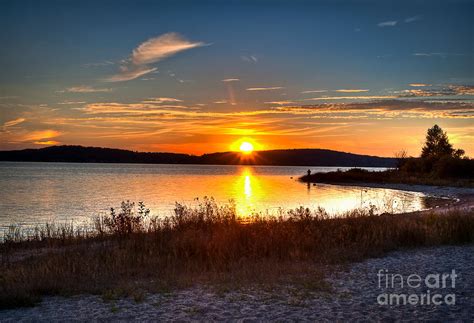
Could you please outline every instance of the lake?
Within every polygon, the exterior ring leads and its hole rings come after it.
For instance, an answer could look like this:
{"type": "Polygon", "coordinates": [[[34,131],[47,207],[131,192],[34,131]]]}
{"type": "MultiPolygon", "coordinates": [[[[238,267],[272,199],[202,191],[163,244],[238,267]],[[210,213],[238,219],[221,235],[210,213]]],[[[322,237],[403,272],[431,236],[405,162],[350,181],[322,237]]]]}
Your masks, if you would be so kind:
{"type": "MultiPolygon", "coordinates": [[[[89,220],[93,215],[104,214],[111,207],[118,207],[122,200],[143,201],[150,210],[152,215],[166,216],[172,214],[175,202],[191,205],[198,203],[194,198],[214,197],[217,202],[225,203],[233,198],[239,215],[244,216],[254,212],[278,214],[279,208],[288,209],[302,206],[313,208],[322,207],[332,214],[336,214],[356,208],[368,208],[371,204],[376,206],[380,212],[391,211],[396,213],[424,209],[426,198],[422,193],[376,188],[349,187],[322,184],[310,185],[296,181],[298,177],[306,173],[308,167],[277,166],[165,165],[131,164],[26,163],[0,162],[0,228],[12,224],[33,225],[48,222],[60,222],[73,221],[78,224],[89,220]]],[[[343,167],[309,167],[314,172],[326,172],[343,167]]]]}

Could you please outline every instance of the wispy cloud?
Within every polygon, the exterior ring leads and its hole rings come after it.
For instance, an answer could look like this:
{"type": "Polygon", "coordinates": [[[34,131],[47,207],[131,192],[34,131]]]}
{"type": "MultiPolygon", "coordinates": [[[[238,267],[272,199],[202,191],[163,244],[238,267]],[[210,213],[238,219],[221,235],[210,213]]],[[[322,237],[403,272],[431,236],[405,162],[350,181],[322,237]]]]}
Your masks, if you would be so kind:
{"type": "Polygon", "coordinates": [[[152,72],[157,71],[157,68],[153,68],[140,66],[131,66],[133,67],[125,66],[121,66],[120,69],[120,73],[112,76],[106,79],[105,81],[112,82],[116,82],[127,81],[135,79],[152,72]]]}
{"type": "MultiPolygon", "coordinates": [[[[37,133],[25,132],[24,127],[11,128],[11,132],[0,134],[2,140],[12,145],[30,146],[34,144],[50,145],[57,141],[73,143],[80,137],[83,144],[107,145],[114,138],[115,142],[124,147],[141,150],[176,151],[180,147],[186,152],[209,152],[224,148],[238,136],[249,135],[268,144],[283,144],[286,148],[300,142],[301,147],[307,146],[322,136],[344,136],[341,142],[332,143],[337,146],[355,139],[371,144],[382,140],[385,133],[391,133],[389,140],[398,145],[397,137],[406,137],[397,127],[405,120],[427,120],[408,128],[418,132],[435,118],[446,120],[460,119],[468,127],[474,118],[474,105],[462,102],[449,103],[443,102],[427,102],[422,99],[413,100],[408,98],[375,101],[339,102],[308,101],[311,105],[299,106],[293,105],[289,106],[283,105],[251,110],[247,109],[231,109],[199,110],[166,108],[157,104],[148,104],[141,101],[134,103],[90,103],[81,108],[72,110],[60,109],[35,121],[26,116],[21,116],[28,119],[28,127],[36,123],[40,129],[67,129],[67,133],[37,133]],[[342,131],[336,126],[350,126],[352,130],[342,131]],[[214,139],[222,142],[222,147],[214,144],[214,139]],[[367,127],[375,127],[373,133],[367,127]],[[369,125],[361,127],[361,123],[369,125]]],[[[468,144],[471,139],[464,139],[468,144]]]]}
{"type": "Polygon", "coordinates": [[[367,92],[370,90],[366,89],[340,89],[336,90],[336,92],[349,93],[354,93],[367,92]]]}
{"type": "MultiPolygon", "coordinates": [[[[419,117],[424,118],[474,118],[474,103],[455,103],[414,101],[395,99],[389,99],[385,96],[382,100],[368,102],[338,103],[327,103],[303,106],[292,106],[258,110],[223,112],[211,112],[188,110],[171,110],[158,107],[153,108],[148,105],[139,103],[126,104],[118,103],[98,103],[90,104],[81,109],[86,115],[103,116],[93,120],[102,121],[106,118],[120,123],[147,122],[151,124],[168,120],[208,120],[217,119],[221,120],[245,117],[246,122],[250,122],[254,118],[261,116],[270,117],[268,116],[287,115],[282,117],[306,115],[316,118],[341,119],[382,119],[419,117]]],[[[281,119],[287,122],[291,119],[281,119]]]]}
{"type": "Polygon", "coordinates": [[[62,93],[66,92],[73,93],[87,93],[106,92],[110,92],[114,90],[110,88],[95,88],[90,86],[82,85],[80,86],[78,86],[70,87],[64,90],[58,91],[58,93],[62,93]]]}
{"type": "Polygon", "coordinates": [[[241,80],[237,78],[229,78],[221,80],[223,82],[236,82],[241,80]]]}
{"type": "Polygon", "coordinates": [[[83,101],[62,101],[64,102],[59,102],[56,104],[61,105],[73,105],[84,104],[87,102],[83,101]]]}
{"type": "Polygon", "coordinates": [[[113,61],[106,60],[106,61],[99,62],[95,63],[88,63],[82,65],[87,68],[96,67],[100,67],[107,66],[115,64],[113,61]]]}
{"type": "Polygon", "coordinates": [[[415,16],[407,17],[404,21],[405,23],[409,23],[417,21],[423,18],[422,17],[421,15],[417,15],[415,16]]]}
{"type": "Polygon", "coordinates": [[[50,140],[46,140],[48,141],[38,141],[34,142],[34,144],[39,145],[57,145],[61,143],[58,141],[50,140]]]}
{"type": "Polygon", "coordinates": [[[150,98],[142,102],[147,103],[155,103],[157,104],[175,102],[182,102],[184,101],[179,99],[168,97],[159,97],[155,98],[150,98]]]}
{"type": "Polygon", "coordinates": [[[329,96],[323,97],[318,97],[306,99],[303,101],[323,100],[368,100],[389,99],[394,99],[398,97],[399,96],[386,95],[384,96],[339,96],[327,97],[329,96]]]}
{"type": "Polygon", "coordinates": [[[192,42],[187,40],[177,33],[168,33],[158,37],[152,38],[141,44],[135,49],[133,51],[131,58],[132,63],[136,65],[144,65],[157,62],[173,55],[179,52],[206,45],[202,42],[192,42]]]}
{"type": "MultiPolygon", "coordinates": [[[[36,144],[52,144],[50,143],[50,139],[55,138],[61,135],[61,132],[54,130],[49,129],[45,130],[39,130],[30,132],[24,135],[19,138],[19,141],[26,142],[32,142],[36,144]]],[[[57,143],[56,141],[53,143],[57,143]]]]}
{"type": "Polygon", "coordinates": [[[296,104],[296,102],[287,100],[283,100],[285,101],[277,101],[265,102],[265,104],[280,105],[291,105],[296,104]]]}
{"type": "Polygon", "coordinates": [[[459,85],[453,85],[449,87],[454,90],[458,95],[474,95],[474,86],[470,85],[465,86],[459,85]]]}
{"type": "Polygon", "coordinates": [[[457,103],[433,102],[396,100],[385,100],[381,101],[376,101],[365,103],[355,103],[343,104],[339,103],[331,104],[319,104],[311,106],[293,107],[282,107],[277,109],[280,111],[291,111],[291,113],[309,115],[313,118],[344,119],[373,119],[414,118],[445,118],[450,119],[457,118],[464,119],[468,118],[470,119],[474,118],[474,105],[467,103],[457,103]]]}
{"type": "Polygon", "coordinates": [[[474,86],[466,85],[448,85],[448,86],[431,89],[411,89],[402,91],[400,97],[434,97],[438,96],[443,97],[443,96],[470,95],[474,95],[474,86]]]}
{"type": "Polygon", "coordinates": [[[120,73],[109,78],[107,80],[112,82],[132,80],[149,73],[156,71],[158,69],[147,66],[150,64],[158,62],[183,51],[198,47],[205,46],[206,44],[202,42],[193,42],[186,39],[177,33],[167,33],[158,37],[152,38],[139,45],[138,47],[134,49],[130,57],[121,64],[120,73]]]}
{"type": "Polygon", "coordinates": [[[387,21],[381,22],[377,24],[380,27],[392,27],[397,25],[398,21],[394,20],[392,21],[387,21]]]}
{"type": "Polygon", "coordinates": [[[420,83],[410,83],[409,86],[414,87],[424,87],[431,86],[430,84],[420,83]]]}
{"type": "Polygon", "coordinates": [[[303,94],[314,93],[323,93],[328,91],[326,90],[306,90],[308,91],[304,91],[300,92],[303,94]]]}
{"type": "Polygon", "coordinates": [[[433,52],[417,52],[412,54],[412,55],[418,57],[432,57],[445,58],[451,56],[464,56],[464,54],[458,53],[451,53],[433,52]]]}
{"type": "Polygon", "coordinates": [[[256,55],[244,55],[240,57],[242,58],[241,59],[246,62],[253,63],[257,63],[258,61],[258,59],[256,55]]]}
{"type": "Polygon", "coordinates": [[[2,127],[2,131],[6,131],[8,129],[6,128],[12,127],[19,124],[27,120],[24,118],[16,118],[18,119],[11,120],[4,123],[2,127]]]}
{"type": "Polygon", "coordinates": [[[253,88],[248,88],[245,90],[250,91],[268,91],[282,89],[285,87],[251,87],[253,88]]]}

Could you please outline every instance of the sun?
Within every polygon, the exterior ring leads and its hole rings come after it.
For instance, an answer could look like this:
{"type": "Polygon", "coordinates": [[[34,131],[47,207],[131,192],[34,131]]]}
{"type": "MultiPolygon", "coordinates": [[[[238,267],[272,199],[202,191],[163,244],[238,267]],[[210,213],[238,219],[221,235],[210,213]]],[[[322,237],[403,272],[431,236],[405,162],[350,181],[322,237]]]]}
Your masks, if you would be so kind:
{"type": "Polygon", "coordinates": [[[245,141],[243,142],[242,142],[239,148],[242,153],[245,154],[251,154],[254,149],[252,143],[245,141]]]}

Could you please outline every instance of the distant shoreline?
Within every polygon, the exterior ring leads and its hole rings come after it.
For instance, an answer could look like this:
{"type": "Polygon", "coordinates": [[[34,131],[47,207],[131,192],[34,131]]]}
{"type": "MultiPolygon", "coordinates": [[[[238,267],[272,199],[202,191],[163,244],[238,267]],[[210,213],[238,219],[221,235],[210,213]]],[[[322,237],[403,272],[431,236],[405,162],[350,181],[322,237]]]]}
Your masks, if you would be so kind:
{"type": "Polygon", "coordinates": [[[92,164],[101,165],[148,165],[181,166],[207,166],[211,167],[216,166],[237,166],[268,167],[295,167],[310,168],[314,167],[319,168],[334,168],[335,170],[340,169],[362,168],[363,169],[372,169],[377,170],[388,169],[391,167],[377,166],[352,166],[316,165],[285,165],[263,164],[217,164],[183,163],[153,163],[131,162],[89,162],[73,161],[69,162],[61,161],[16,161],[0,160],[0,163],[6,163],[17,164],[21,163],[36,164],[69,164],[78,165],[82,164],[87,165],[87,164],[92,165],[92,164]]]}
{"type": "Polygon", "coordinates": [[[176,153],[148,152],[137,152],[128,150],[94,147],[72,146],[54,146],[44,148],[7,151],[0,151],[0,161],[25,162],[56,162],[79,163],[104,163],[179,164],[218,165],[247,165],[280,166],[329,167],[382,167],[387,168],[394,167],[396,162],[395,158],[354,154],[324,149],[295,149],[255,151],[249,155],[244,155],[239,152],[221,152],[199,155],[201,156],[176,153]]]}

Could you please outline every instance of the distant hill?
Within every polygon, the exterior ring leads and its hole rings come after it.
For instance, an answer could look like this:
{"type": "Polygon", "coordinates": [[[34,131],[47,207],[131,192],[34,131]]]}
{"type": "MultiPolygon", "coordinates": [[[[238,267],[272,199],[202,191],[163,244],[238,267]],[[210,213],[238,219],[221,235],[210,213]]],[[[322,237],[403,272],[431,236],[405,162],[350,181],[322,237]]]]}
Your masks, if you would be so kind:
{"type": "Polygon", "coordinates": [[[54,146],[38,149],[31,149],[8,151],[0,151],[0,161],[60,162],[101,163],[135,163],[158,164],[207,164],[230,165],[238,164],[253,165],[273,165],[304,166],[379,167],[393,167],[396,162],[395,158],[380,157],[354,154],[323,149],[300,149],[257,151],[248,156],[244,155],[238,152],[228,152],[205,154],[201,156],[173,153],[137,152],[121,149],[75,146],[54,146]]]}

